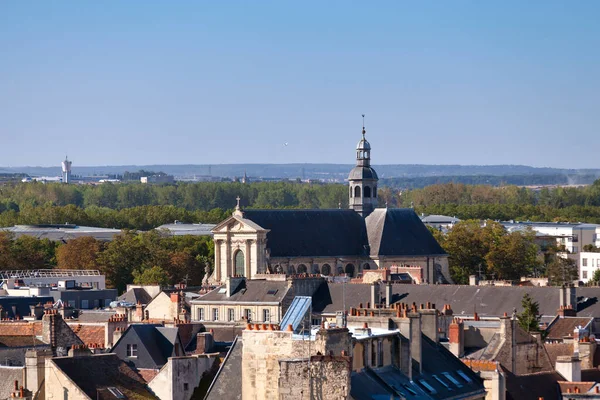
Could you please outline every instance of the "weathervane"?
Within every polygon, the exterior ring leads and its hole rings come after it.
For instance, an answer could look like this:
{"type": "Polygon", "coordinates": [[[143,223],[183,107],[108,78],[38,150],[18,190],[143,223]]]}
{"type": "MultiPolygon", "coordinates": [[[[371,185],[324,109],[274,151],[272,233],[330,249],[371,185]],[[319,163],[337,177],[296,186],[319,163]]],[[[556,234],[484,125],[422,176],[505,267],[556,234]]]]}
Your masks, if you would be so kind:
{"type": "Polygon", "coordinates": [[[363,125],[362,129],[363,139],[365,134],[366,133],[364,120],[365,116],[365,114],[362,114],[363,125]]]}

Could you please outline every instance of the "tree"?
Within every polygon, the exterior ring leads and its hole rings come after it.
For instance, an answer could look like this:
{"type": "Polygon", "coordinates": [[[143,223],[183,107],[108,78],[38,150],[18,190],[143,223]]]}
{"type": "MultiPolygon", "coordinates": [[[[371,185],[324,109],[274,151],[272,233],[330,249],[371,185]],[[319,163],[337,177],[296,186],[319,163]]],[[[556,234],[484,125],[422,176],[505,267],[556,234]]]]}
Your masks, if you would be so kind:
{"type": "Polygon", "coordinates": [[[95,270],[100,269],[100,265],[98,259],[102,247],[100,242],[91,236],[86,236],[78,238],[72,239],[66,243],[58,247],[56,254],[57,262],[57,267],[60,269],[74,269],[95,270]]]}
{"type": "Polygon", "coordinates": [[[497,279],[513,280],[517,280],[522,276],[526,276],[530,275],[539,263],[537,259],[538,248],[534,241],[535,239],[535,233],[531,231],[523,233],[519,232],[514,232],[501,236],[496,243],[490,246],[490,250],[485,257],[487,263],[488,271],[492,272],[497,279]]]}
{"type": "Polygon", "coordinates": [[[522,313],[517,315],[519,325],[523,329],[528,332],[537,332],[540,330],[539,327],[540,321],[539,304],[536,300],[535,302],[528,293],[525,293],[522,300],[521,304],[523,309],[522,313]]]}
{"type": "Polygon", "coordinates": [[[126,231],[114,237],[112,241],[107,244],[106,248],[101,254],[98,260],[102,271],[106,276],[107,282],[109,286],[117,289],[120,293],[124,291],[127,284],[131,282],[133,278],[133,272],[142,269],[149,257],[148,251],[141,241],[139,235],[132,231],[126,231]]]}
{"type": "Polygon", "coordinates": [[[588,284],[595,285],[597,285],[596,286],[600,284],[600,269],[596,269],[593,274],[592,278],[588,281],[588,284]]]}
{"type": "Polygon", "coordinates": [[[578,279],[578,271],[577,266],[574,260],[557,256],[547,265],[547,276],[551,285],[558,286],[569,284],[578,279]]]}
{"type": "Polygon", "coordinates": [[[159,285],[164,286],[169,283],[169,278],[166,273],[161,267],[157,266],[153,266],[153,267],[145,269],[142,271],[133,271],[134,284],[147,285],[159,285]]]}
{"type": "Polygon", "coordinates": [[[585,252],[594,252],[598,253],[600,252],[600,248],[595,246],[594,244],[587,244],[582,247],[582,251],[585,252]]]}

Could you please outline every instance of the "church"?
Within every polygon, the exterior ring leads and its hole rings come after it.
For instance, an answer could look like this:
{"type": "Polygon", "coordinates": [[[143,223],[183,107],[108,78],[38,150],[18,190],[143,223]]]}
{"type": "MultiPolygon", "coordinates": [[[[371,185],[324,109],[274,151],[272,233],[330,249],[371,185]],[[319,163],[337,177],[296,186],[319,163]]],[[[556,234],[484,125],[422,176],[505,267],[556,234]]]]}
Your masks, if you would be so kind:
{"type": "Polygon", "coordinates": [[[345,275],[352,278],[359,277],[367,270],[388,269],[395,273],[410,272],[416,283],[443,283],[449,281],[447,255],[412,209],[378,208],[377,194],[378,176],[371,164],[371,147],[365,136],[366,132],[363,125],[362,138],[356,147],[356,165],[350,172],[348,180],[349,209],[242,210],[238,204],[232,216],[218,224],[213,230],[215,248],[214,271],[210,279],[214,283],[222,283],[230,276],[242,276],[251,279],[270,274],[319,274],[325,276],[345,275]]]}

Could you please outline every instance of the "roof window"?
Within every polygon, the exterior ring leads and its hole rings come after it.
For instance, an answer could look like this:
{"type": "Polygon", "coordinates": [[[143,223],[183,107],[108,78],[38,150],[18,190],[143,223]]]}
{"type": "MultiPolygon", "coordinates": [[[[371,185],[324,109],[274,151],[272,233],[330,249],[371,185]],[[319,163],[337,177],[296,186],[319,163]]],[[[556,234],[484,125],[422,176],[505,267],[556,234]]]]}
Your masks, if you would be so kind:
{"type": "Polygon", "coordinates": [[[418,382],[422,387],[430,393],[433,394],[437,393],[437,392],[428,382],[423,379],[419,379],[418,382]]]}
{"type": "Polygon", "coordinates": [[[269,290],[268,290],[267,294],[270,295],[275,295],[278,291],[278,289],[271,289],[269,290]]]}
{"type": "Polygon", "coordinates": [[[462,386],[463,385],[448,372],[443,372],[442,374],[452,383],[458,388],[461,388],[462,386]]]}
{"type": "Polygon", "coordinates": [[[466,375],[463,371],[459,370],[457,371],[456,371],[459,376],[464,380],[466,381],[464,382],[471,383],[472,381],[472,379],[466,375]]]}
{"type": "Polygon", "coordinates": [[[444,381],[439,377],[436,375],[432,375],[434,379],[435,379],[447,389],[449,390],[453,390],[452,389],[449,385],[449,384],[444,381]]]}
{"type": "Polygon", "coordinates": [[[107,390],[116,398],[121,399],[125,399],[125,397],[124,395],[118,388],[114,387],[107,387],[107,390]]]}

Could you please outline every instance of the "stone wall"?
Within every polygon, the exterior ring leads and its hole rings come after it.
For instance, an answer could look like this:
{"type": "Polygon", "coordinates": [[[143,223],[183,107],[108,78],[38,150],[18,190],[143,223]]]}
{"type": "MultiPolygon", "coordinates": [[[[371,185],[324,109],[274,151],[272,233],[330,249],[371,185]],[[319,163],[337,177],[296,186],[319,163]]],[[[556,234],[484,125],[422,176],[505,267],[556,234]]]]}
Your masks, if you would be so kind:
{"type": "Polygon", "coordinates": [[[169,358],[167,363],[153,379],[148,383],[148,387],[152,390],[154,394],[162,400],[189,400],[194,390],[199,384],[204,372],[210,369],[215,361],[217,357],[203,356],[190,356],[188,357],[173,357],[169,358]]]}
{"type": "Polygon", "coordinates": [[[280,386],[279,391],[279,399],[284,400],[329,399],[348,399],[350,390],[351,356],[313,356],[305,359],[280,360],[279,365],[280,372],[279,377],[280,386]]]}

